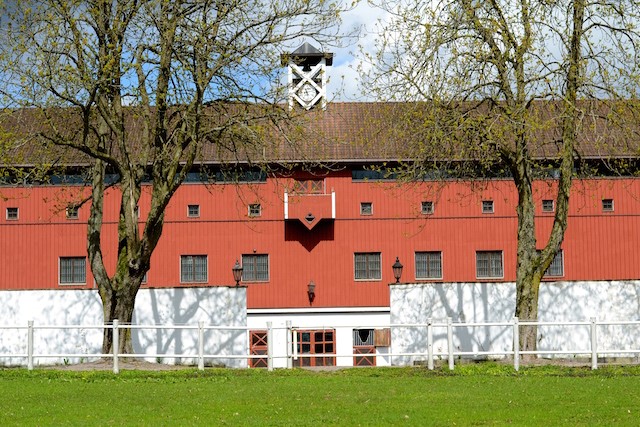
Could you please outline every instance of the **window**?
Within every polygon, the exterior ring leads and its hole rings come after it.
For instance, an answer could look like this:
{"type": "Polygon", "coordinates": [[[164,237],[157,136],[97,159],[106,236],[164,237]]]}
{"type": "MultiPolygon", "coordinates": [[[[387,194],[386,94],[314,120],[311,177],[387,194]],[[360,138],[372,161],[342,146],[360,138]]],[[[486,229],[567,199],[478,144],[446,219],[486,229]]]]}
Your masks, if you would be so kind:
{"type": "Polygon", "coordinates": [[[327,354],[331,354],[335,355],[335,330],[330,329],[324,330],[297,330],[292,333],[297,333],[297,351],[300,356],[293,363],[295,367],[306,366],[335,366],[335,356],[321,356],[311,357],[308,355],[327,354]]]}
{"type": "Polygon", "coordinates": [[[563,262],[563,251],[559,250],[556,254],[553,260],[545,273],[545,277],[560,277],[564,275],[563,262]]]}
{"type": "Polygon", "coordinates": [[[377,169],[352,170],[352,181],[382,181],[395,180],[397,179],[397,175],[392,169],[386,168],[381,168],[377,169]]]}
{"type": "Polygon", "coordinates": [[[426,215],[435,213],[434,212],[434,205],[432,201],[425,201],[421,202],[421,213],[426,215]]]}
{"type": "Polygon", "coordinates": [[[242,265],[243,269],[242,276],[243,281],[269,281],[269,264],[268,255],[264,254],[251,254],[249,255],[242,255],[242,265]]]}
{"type": "Polygon", "coordinates": [[[602,202],[602,210],[605,212],[610,212],[614,211],[614,203],[613,199],[603,199],[602,202]]]}
{"type": "Polygon", "coordinates": [[[17,207],[10,207],[6,208],[6,219],[9,220],[17,220],[19,216],[19,211],[17,207]]]}
{"type": "Polygon", "coordinates": [[[503,266],[502,251],[478,251],[476,254],[476,274],[477,278],[499,278],[503,277],[503,266]]]}
{"type": "Polygon", "coordinates": [[[181,255],[181,282],[184,283],[194,283],[192,282],[202,283],[207,281],[207,255],[181,255]]]}
{"type": "Polygon", "coordinates": [[[545,212],[554,212],[554,201],[552,200],[542,200],[542,211],[545,212]]]}
{"type": "Polygon", "coordinates": [[[200,206],[195,204],[190,204],[192,205],[188,205],[188,217],[199,217],[200,215],[200,206]]]}
{"type": "Polygon", "coordinates": [[[250,204],[248,207],[248,215],[251,217],[257,217],[261,216],[261,204],[257,203],[253,203],[255,204],[250,204]]]}
{"type": "Polygon", "coordinates": [[[494,204],[493,200],[483,200],[482,203],[482,213],[493,213],[494,211],[494,204]]]}
{"type": "Polygon", "coordinates": [[[82,284],[86,283],[86,257],[61,257],[59,260],[59,284],[82,284]]]}
{"type": "Polygon", "coordinates": [[[77,206],[68,206],[66,209],[66,218],[69,219],[78,219],[79,215],[79,207],[77,206]]]}
{"type": "Polygon", "coordinates": [[[381,253],[355,253],[355,280],[381,280],[381,253]]]}
{"type": "Polygon", "coordinates": [[[294,193],[303,194],[324,194],[324,180],[320,179],[310,179],[308,180],[295,180],[293,190],[294,193]]]}
{"type": "Polygon", "coordinates": [[[373,207],[371,202],[361,202],[360,205],[360,214],[363,215],[372,215],[373,213],[373,207]]]}
{"type": "Polygon", "coordinates": [[[441,252],[415,252],[416,279],[442,279],[442,261],[441,252]]]}

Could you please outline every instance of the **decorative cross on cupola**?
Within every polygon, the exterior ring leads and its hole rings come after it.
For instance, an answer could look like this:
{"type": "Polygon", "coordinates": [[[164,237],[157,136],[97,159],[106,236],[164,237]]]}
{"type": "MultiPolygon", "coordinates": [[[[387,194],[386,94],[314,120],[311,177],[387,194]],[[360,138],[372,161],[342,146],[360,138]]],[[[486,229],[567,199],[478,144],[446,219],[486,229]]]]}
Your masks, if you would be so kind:
{"type": "Polygon", "coordinates": [[[288,95],[289,105],[289,109],[293,108],[296,102],[307,110],[312,108],[319,103],[324,110],[327,102],[326,91],[327,78],[325,68],[332,65],[333,59],[333,53],[325,53],[321,52],[310,44],[306,42],[293,52],[288,54],[281,54],[281,63],[288,66],[288,85],[289,91],[288,95]]]}

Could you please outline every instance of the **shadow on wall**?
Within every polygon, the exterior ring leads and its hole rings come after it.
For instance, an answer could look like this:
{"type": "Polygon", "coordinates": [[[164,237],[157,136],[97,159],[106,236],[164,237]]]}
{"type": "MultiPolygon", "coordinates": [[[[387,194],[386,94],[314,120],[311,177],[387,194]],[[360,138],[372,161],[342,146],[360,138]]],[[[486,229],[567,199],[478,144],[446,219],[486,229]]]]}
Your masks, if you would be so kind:
{"type": "MultiPolygon", "coordinates": [[[[391,285],[390,290],[391,324],[426,324],[430,318],[433,323],[445,323],[449,316],[453,322],[509,322],[513,319],[515,308],[515,283],[438,283],[391,285]]],[[[547,322],[574,321],[588,321],[593,317],[603,320],[636,320],[640,311],[640,281],[602,282],[555,282],[543,283],[540,289],[539,320],[547,322]]],[[[513,334],[511,326],[454,327],[453,345],[456,351],[476,352],[483,351],[512,351],[513,334]]],[[[576,353],[590,350],[590,332],[588,326],[540,326],[538,330],[538,350],[576,349],[576,353]]],[[[395,357],[393,364],[410,364],[418,360],[426,360],[427,344],[427,327],[394,327],[392,331],[393,353],[417,353],[426,355],[395,357]]],[[[640,329],[636,326],[598,326],[598,348],[632,349],[640,340],[640,329]]],[[[447,352],[447,341],[446,328],[433,328],[433,348],[435,354],[447,352]]]]}
{"type": "MultiPolygon", "coordinates": [[[[430,318],[433,323],[444,324],[449,317],[454,322],[470,322],[507,321],[513,318],[513,305],[509,301],[515,301],[514,288],[503,284],[485,283],[471,284],[461,283],[435,284],[397,285],[391,286],[391,324],[426,324],[430,318]]],[[[508,328],[484,326],[480,327],[454,327],[453,346],[458,351],[485,351],[490,348],[503,350],[511,345],[511,338],[508,328]]],[[[406,356],[394,357],[393,364],[412,364],[415,360],[426,360],[427,344],[427,327],[394,327],[392,331],[393,352],[414,353],[421,353],[426,356],[406,356]]],[[[447,352],[447,329],[442,327],[433,327],[433,350],[435,354],[447,352]]]]}
{"type": "MultiPolygon", "coordinates": [[[[245,353],[248,345],[246,326],[246,287],[208,287],[206,288],[173,288],[141,290],[137,298],[134,323],[140,325],[174,325],[179,327],[190,326],[195,328],[162,329],[158,328],[142,329],[133,329],[132,337],[135,351],[139,353],[158,354],[156,358],[150,360],[173,364],[197,364],[196,358],[181,358],[162,355],[187,353],[197,355],[198,351],[198,322],[202,321],[205,327],[204,340],[204,353],[211,355],[236,355],[245,353]],[[223,330],[205,328],[211,326],[237,326],[244,329],[223,330]]],[[[246,366],[246,361],[241,359],[223,358],[208,358],[208,364],[236,367],[246,366]]]]}
{"type": "MultiPolygon", "coordinates": [[[[97,359],[90,354],[100,354],[102,342],[102,305],[96,290],[56,290],[52,291],[12,291],[0,292],[0,308],[3,319],[11,319],[10,323],[6,321],[1,322],[3,326],[13,326],[17,328],[0,328],[0,354],[27,354],[27,326],[29,320],[34,320],[34,354],[73,354],[86,356],[49,358],[37,358],[35,364],[75,363],[97,359]],[[44,326],[56,325],[83,326],[83,328],[37,329],[37,325],[44,326]]],[[[231,325],[246,328],[246,287],[210,287],[198,288],[141,289],[138,294],[134,316],[134,325],[154,325],[159,324],[197,327],[199,321],[203,321],[205,325],[231,325]]],[[[133,329],[132,336],[135,353],[165,354],[189,353],[197,355],[198,347],[198,329],[133,329]]],[[[204,348],[205,354],[242,354],[246,353],[248,337],[245,329],[237,330],[210,330],[205,332],[204,348]]],[[[247,363],[242,359],[221,358],[208,360],[209,364],[244,367],[247,363]]],[[[196,363],[195,359],[181,359],[173,357],[159,356],[148,360],[169,363],[196,363]]],[[[26,358],[0,358],[0,365],[26,365],[26,358]]]]}
{"type": "MultiPolygon", "coordinates": [[[[34,333],[34,353],[83,354],[89,355],[101,352],[102,330],[96,326],[102,325],[102,305],[96,290],[57,290],[53,291],[0,291],[0,305],[2,312],[2,319],[10,319],[10,323],[3,320],[4,325],[13,325],[25,328],[30,320],[34,320],[34,326],[53,325],[84,325],[84,328],[36,329],[34,333]]],[[[13,354],[27,354],[27,329],[1,329],[0,353],[13,354]]],[[[51,358],[47,359],[37,359],[36,363],[43,364],[78,362],[85,358],[51,358]]],[[[26,365],[26,358],[0,358],[0,364],[11,365],[26,365]]]]}

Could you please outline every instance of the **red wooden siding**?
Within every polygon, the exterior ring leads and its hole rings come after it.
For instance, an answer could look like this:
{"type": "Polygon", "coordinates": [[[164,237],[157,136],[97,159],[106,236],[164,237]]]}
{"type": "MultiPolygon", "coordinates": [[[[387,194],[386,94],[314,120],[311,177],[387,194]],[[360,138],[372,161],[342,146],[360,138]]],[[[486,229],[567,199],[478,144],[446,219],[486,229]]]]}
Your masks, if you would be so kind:
{"type": "MultiPolygon", "coordinates": [[[[317,286],[313,307],[346,306],[385,306],[389,304],[388,283],[394,282],[391,267],[397,255],[405,267],[401,281],[415,282],[415,251],[441,251],[443,282],[476,282],[475,251],[494,250],[503,252],[504,277],[493,281],[515,281],[516,231],[516,193],[510,180],[473,185],[461,183],[406,185],[384,182],[352,182],[350,171],[340,171],[325,178],[325,190],[336,194],[336,219],[327,218],[324,210],[321,220],[310,230],[298,220],[284,220],[284,191],[291,186],[288,178],[270,179],[267,183],[237,186],[186,184],[179,189],[167,210],[164,233],[153,257],[146,287],[191,286],[180,282],[180,255],[208,255],[207,286],[233,285],[231,267],[244,254],[267,254],[269,259],[269,281],[249,283],[248,304],[249,308],[308,307],[307,286],[312,279],[317,286]],[[354,256],[355,252],[380,252],[382,280],[360,281],[354,280],[354,256]],[[260,217],[248,217],[248,204],[259,203],[263,209],[260,217]],[[434,214],[420,214],[421,201],[434,201],[434,214]],[[494,200],[494,214],[482,214],[482,200],[494,200]],[[360,202],[373,203],[373,215],[360,215],[360,202]],[[200,217],[186,217],[189,204],[200,205],[200,217]]],[[[86,195],[86,189],[75,187],[44,186],[31,188],[0,187],[0,289],[54,289],[74,287],[58,284],[58,259],[62,256],[85,256],[88,206],[81,206],[78,220],[65,219],[65,205],[86,195]],[[6,220],[6,207],[19,207],[19,220],[6,220]]],[[[640,179],[603,179],[576,182],[571,199],[569,224],[564,244],[564,275],[557,280],[615,280],[640,278],[640,179]],[[614,199],[614,212],[602,212],[602,198],[614,199]]],[[[106,261],[112,269],[115,263],[116,232],[119,203],[117,191],[113,189],[106,199],[104,247],[106,261]]],[[[538,205],[537,234],[542,248],[553,219],[553,213],[543,213],[538,205]]],[[[554,185],[541,182],[535,186],[539,206],[544,198],[554,198],[554,185]]],[[[141,222],[147,217],[150,196],[146,188],[140,203],[141,222]]],[[[79,287],[94,287],[93,280],[87,266],[87,284],[79,287]]]]}

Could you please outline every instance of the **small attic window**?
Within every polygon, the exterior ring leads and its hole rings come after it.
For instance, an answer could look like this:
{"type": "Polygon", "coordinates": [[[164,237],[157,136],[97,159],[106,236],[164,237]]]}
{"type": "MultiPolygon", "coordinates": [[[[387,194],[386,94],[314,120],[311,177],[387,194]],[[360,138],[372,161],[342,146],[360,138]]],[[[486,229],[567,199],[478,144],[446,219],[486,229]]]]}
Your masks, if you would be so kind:
{"type": "Polygon", "coordinates": [[[16,207],[10,207],[6,208],[6,219],[9,220],[18,220],[19,216],[19,209],[16,207]]]}

